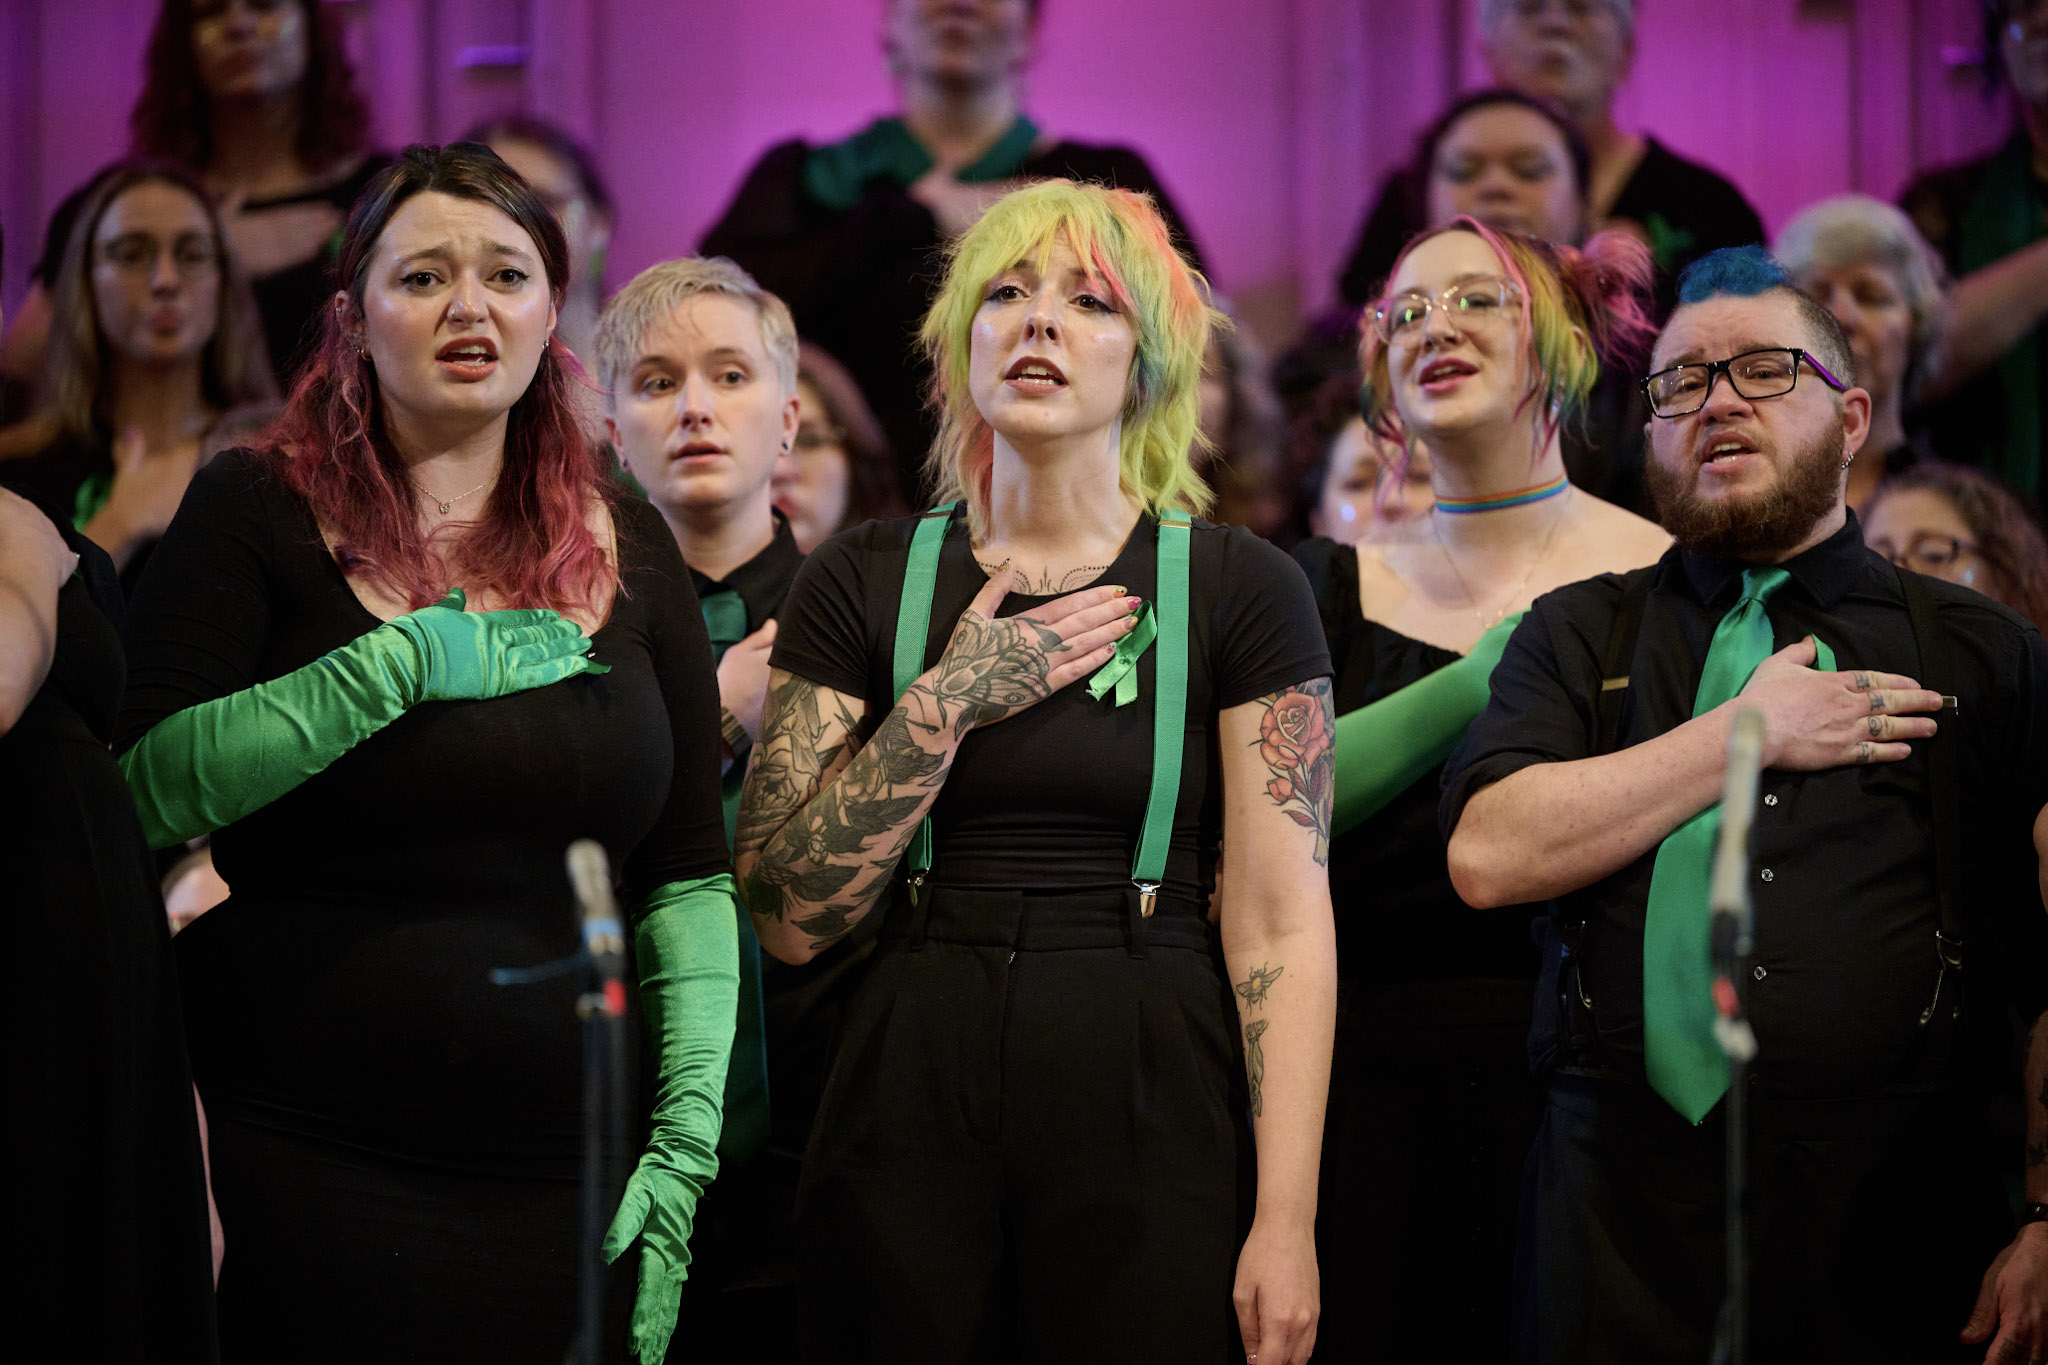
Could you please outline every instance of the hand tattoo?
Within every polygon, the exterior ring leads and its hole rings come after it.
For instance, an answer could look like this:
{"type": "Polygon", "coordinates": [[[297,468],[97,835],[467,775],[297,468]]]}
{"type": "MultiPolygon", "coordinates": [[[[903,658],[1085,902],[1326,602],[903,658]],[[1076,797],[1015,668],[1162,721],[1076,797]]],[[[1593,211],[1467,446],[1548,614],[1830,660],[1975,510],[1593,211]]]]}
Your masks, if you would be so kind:
{"type": "Polygon", "coordinates": [[[1051,691],[1047,678],[1052,666],[1051,656],[1067,650],[1058,633],[1025,616],[991,621],[970,609],[963,614],[953,636],[933,672],[929,695],[937,710],[936,725],[951,725],[957,739],[974,726],[995,721],[1044,699],[1051,691]]]}
{"type": "Polygon", "coordinates": [[[1853,760],[1855,764],[1866,764],[1870,762],[1872,757],[1872,749],[1869,741],[1859,741],[1856,746],[1853,760]]]}
{"type": "Polygon", "coordinates": [[[1267,707],[1260,721],[1259,754],[1271,773],[1266,792],[1294,823],[1315,832],[1312,856],[1319,866],[1327,864],[1334,788],[1334,699],[1330,678],[1318,677],[1261,699],[1267,707]]]}
{"type": "Polygon", "coordinates": [[[1872,738],[1878,738],[1882,736],[1886,717],[1879,715],[1873,715],[1868,718],[1867,724],[1869,733],[1872,738]]]}
{"type": "Polygon", "coordinates": [[[1852,689],[1859,691],[1865,691],[1871,688],[1872,684],[1871,675],[1866,671],[1857,671],[1852,676],[1852,689]]]}

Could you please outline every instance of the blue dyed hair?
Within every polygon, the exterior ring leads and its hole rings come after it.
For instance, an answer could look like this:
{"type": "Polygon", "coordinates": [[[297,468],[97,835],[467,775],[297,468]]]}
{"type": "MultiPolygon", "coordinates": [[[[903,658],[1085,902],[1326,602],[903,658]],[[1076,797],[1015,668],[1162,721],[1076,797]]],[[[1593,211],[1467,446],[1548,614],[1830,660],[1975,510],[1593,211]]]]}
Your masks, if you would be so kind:
{"type": "Polygon", "coordinates": [[[1695,261],[1680,274],[1677,287],[1679,306],[1697,304],[1716,297],[1758,297],[1779,291],[1792,300],[1807,329],[1809,348],[1845,386],[1856,384],[1852,355],[1839,323],[1826,308],[1794,285],[1782,264],[1760,244],[1717,249],[1695,261]]]}

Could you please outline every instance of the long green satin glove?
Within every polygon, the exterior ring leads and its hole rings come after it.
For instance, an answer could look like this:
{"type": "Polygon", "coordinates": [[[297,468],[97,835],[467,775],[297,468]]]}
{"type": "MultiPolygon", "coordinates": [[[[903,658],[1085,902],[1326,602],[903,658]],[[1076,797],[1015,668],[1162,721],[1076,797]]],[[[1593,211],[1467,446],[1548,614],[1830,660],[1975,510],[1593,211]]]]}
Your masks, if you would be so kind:
{"type": "Polygon", "coordinates": [[[1335,723],[1336,779],[1333,804],[1333,831],[1340,835],[1358,826],[1448,758],[1490,698],[1489,679],[1522,612],[1503,619],[1485,632],[1468,655],[1375,702],[1340,716],[1335,723]]]}
{"type": "Polygon", "coordinates": [[[602,1248],[606,1263],[614,1261],[638,1238],[641,1248],[638,1288],[631,1323],[632,1348],[645,1365],[661,1362],[673,1331],[690,1256],[688,1244],[698,1197],[715,1174],[725,1078],[733,1042],[738,998],[737,890],[729,874],[664,885],[649,897],[634,933],[643,1007],[658,1050],[657,1089],[649,1143],[628,1183],[602,1248]]]}
{"type": "Polygon", "coordinates": [[[159,721],[119,760],[152,848],[168,847],[239,820],[286,794],[420,702],[488,699],[561,681],[578,673],[609,671],[586,658],[590,645],[577,626],[549,609],[521,609],[467,614],[459,588],[434,605],[396,618],[289,674],[186,709],[159,721]]]}

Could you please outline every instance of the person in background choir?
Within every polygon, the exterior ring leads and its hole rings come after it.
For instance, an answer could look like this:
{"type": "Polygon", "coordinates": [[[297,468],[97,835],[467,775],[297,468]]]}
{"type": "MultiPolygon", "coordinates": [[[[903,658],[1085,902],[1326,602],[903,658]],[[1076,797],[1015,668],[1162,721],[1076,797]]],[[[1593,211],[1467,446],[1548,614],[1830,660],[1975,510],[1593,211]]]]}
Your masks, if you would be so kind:
{"type": "Polygon", "coordinates": [[[543,119],[525,115],[508,115],[483,123],[465,134],[464,140],[486,144],[523,177],[559,219],[569,246],[572,273],[566,287],[556,337],[581,359],[590,359],[598,317],[604,301],[604,277],[610,242],[616,227],[616,207],[592,153],[565,130],[543,119]]]}
{"type": "Polygon", "coordinates": [[[1216,329],[1203,366],[1197,470],[1217,495],[1212,518],[1221,524],[1240,525],[1269,540],[1283,535],[1289,512],[1281,463],[1285,419],[1266,373],[1266,356],[1256,342],[1234,326],[1216,329]]]}
{"type": "Polygon", "coordinates": [[[1904,192],[1899,202],[1956,278],[1949,297],[1952,318],[1941,368],[1928,378],[1926,416],[1934,449],[1944,458],[1982,466],[2037,501],[2048,487],[2048,346],[2048,0],[1983,0],[1988,77],[2008,84],[2017,125],[2000,148],[1988,155],[1919,176],[1904,192]]]}
{"type": "MultiPolygon", "coordinates": [[[[130,115],[132,155],[177,161],[196,171],[220,205],[229,252],[252,286],[274,374],[288,387],[301,365],[333,288],[333,251],[349,209],[384,159],[369,153],[369,115],[345,52],[337,8],[314,0],[162,0],[145,51],[144,86],[130,115]]],[[[50,292],[87,185],[67,199],[54,214],[29,292],[0,350],[0,376],[24,385],[35,382],[54,317],[50,292]]]]}
{"type": "Polygon", "coordinates": [[[1859,515],[1866,543],[1896,565],[1971,588],[2013,609],[2038,627],[2048,626],[2048,545],[2038,524],[2006,485],[1980,470],[1945,462],[1924,461],[1886,479],[1874,492],[1859,515]]]}
{"type": "Polygon", "coordinates": [[[1313,1345],[1319,1291],[1311,1239],[1333,969],[1322,850],[1329,784],[1326,658],[1305,584],[1284,555],[1243,529],[1188,520],[1209,498],[1192,467],[1201,361],[1216,313],[1145,196],[1053,179],[1012,192],[957,240],[923,331],[945,420],[930,460],[945,503],[920,517],[870,523],[827,540],[799,573],[777,641],[760,750],[743,795],[737,865],[765,949],[802,962],[878,918],[880,942],[850,1011],[810,1146],[799,1203],[800,1311],[812,1360],[948,1362],[1074,1358],[1299,1365],[1313,1345]],[[1206,915],[1220,876],[1221,925],[1206,915]]]}
{"type": "Polygon", "coordinates": [[[1946,332],[1945,273],[1939,260],[1904,213],[1888,204],[1860,194],[1829,198],[1804,209],[1780,232],[1773,249],[1794,283],[1831,311],[1849,342],[1859,385],[1872,396],[1871,432],[1851,466],[1846,495],[1848,507],[1859,512],[1882,480],[1932,454],[1925,440],[1909,439],[1905,417],[1921,387],[1938,369],[1946,332]]]}
{"type": "Polygon", "coordinates": [[[162,902],[132,802],[109,750],[124,680],[121,595],[105,552],[19,496],[0,489],[0,867],[6,880],[10,953],[19,970],[0,1006],[0,1026],[11,1040],[0,1069],[8,1104],[0,1114],[0,1159],[24,1177],[7,1183],[4,1225],[35,1234],[0,1287],[9,1351],[28,1359],[77,1361],[84,1365],[210,1365],[218,1358],[211,1294],[219,1243],[210,1234],[202,1129],[195,1105],[162,902]]]}
{"type": "MultiPolygon", "coordinates": [[[[1660,311],[1669,310],[1671,283],[1686,264],[1719,246],[1757,242],[1764,236],[1761,221],[1738,189],[1712,170],[1680,157],[1653,137],[1623,128],[1614,118],[1613,103],[1635,57],[1634,0],[1481,0],[1482,54],[1494,83],[1556,104],[1576,126],[1590,157],[1584,184],[1586,230],[1624,227],[1649,244],[1657,274],[1660,311]]],[[[1340,297],[1355,306],[1367,302],[1405,241],[1416,231],[1437,221],[1419,216],[1426,205],[1421,176],[1412,168],[1396,172],[1383,188],[1339,281],[1340,297]]]]}
{"type": "Polygon", "coordinates": [[[924,404],[929,372],[915,350],[915,331],[928,306],[938,249],[1005,191],[1024,181],[1052,177],[1098,182],[1150,194],[1174,228],[1177,243],[1200,265],[1185,224],[1146,161],[1131,148],[1074,142],[1042,129],[1023,112],[1024,82],[1045,0],[883,0],[882,46],[902,107],[840,142],[814,146],[798,139],[774,146],[750,169],[732,202],[700,246],[704,254],[731,257],[791,306],[802,335],[823,346],[851,370],[898,460],[899,494],[905,506],[922,506],[921,461],[935,433],[924,404]]]}
{"type": "Polygon", "coordinates": [[[1374,432],[1362,416],[1353,416],[1331,440],[1310,517],[1311,534],[1339,545],[1353,545],[1374,538],[1382,529],[1426,513],[1435,504],[1427,447],[1411,440],[1404,455],[1401,443],[1374,432]]]}
{"type": "Polygon", "coordinates": [[[872,519],[903,514],[894,459],[877,422],[848,371],[819,345],[806,341],[799,344],[797,378],[800,413],[798,430],[790,452],[777,462],[771,489],[775,507],[787,517],[799,548],[808,553],[837,531],[872,519]]]}
{"type": "Polygon", "coordinates": [[[246,287],[223,241],[221,222],[207,193],[190,174],[169,163],[123,163],[98,179],[78,215],[51,290],[57,324],[48,342],[37,412],[0,435],[0,481],[31,498],[57,519],[74,525],[109,554],[130,593],[204,455],[273,412],[276,391],[246,287]]]}
{"type": "Polygon", "coordinates": [[[1331,1286],[1322,1329],[1326,1360],[1444,1358],[1490,1365],[1512,1358],[1509,1287],[1521,1166],[1538,1114],[1524,1054],[1537,963],[1524,918],[1472,912],[1452,888],[1435,822],[1442,765],[1488,698],[1488,677],[1513,624],[1537,597],[1570,582],[1651,562],[1670,542],[1656,526],[1568,482],[1560,437],[1608,366],[1633,372],[1648,336],[1649,253],[1629,234],[1596,235],[1583,253],[1461,219],[1412,243],[1364,320],[1361,350],[1374,432],[1390,447],[1426,444],[1435,505],[1350,546],[1310,540],[1295,550],[1317,596],[1335,670],[1337,778],[1330,878],[1340,946],[1339,1021],[1323,1159],[1317,1255],[1331,1286]]]}
{"type": "Polygon", "coordinates": [[[497,986],[491,972],[558,961],[578,943],[562,850],[581,837],[604,844],[626,908],[656,1084],[649,1138],[604,1243],[608,1260],[636,1248],[640,1293],[612,1284],[602,1354],[618,1360],[630,1338],[644,1365],[659,1361],[674,1323],[695,1200],[711,1176],[736,999],[736,929],[718,801],[719,717],[709,647],[687,567],[654,509],[615,494],[599,444],[581,427],[573,363],[551,341],[569,256],[557,218],[487,147],[413,147],[374,180],[350,216],[322,345],[262,449],[229,451],[198,473],[138,592],[117,752],[154,847],[208,831],[232,895],[175,939],[196,1077],[208,1105],[215,1185],[229,1246],[218,1298],[224,1356],[339,1363],[402,1350],[423,1358],[558,1363],[577,1321],[583,1058],[574,973],[497,986]]]}

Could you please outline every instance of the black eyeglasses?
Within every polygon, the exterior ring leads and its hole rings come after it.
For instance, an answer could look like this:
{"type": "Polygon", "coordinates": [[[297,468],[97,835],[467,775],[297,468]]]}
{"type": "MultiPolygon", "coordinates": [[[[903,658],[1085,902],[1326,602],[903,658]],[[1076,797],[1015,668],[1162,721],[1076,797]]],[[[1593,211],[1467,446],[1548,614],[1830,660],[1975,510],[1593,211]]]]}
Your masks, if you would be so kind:
{"type": "Polygon", "coordinates": [[[1743,398],[1753,400],[1779,396],[1793,391],[1801,362],[1808,366],[1823,382],[1840,393],[1848,387],[1815,358],[1802,348],[1767,348],[1743,353],[1720,361],[1677,365],[1650,375],[1640,385],[1655,417],[1671,419],[1697,412],[1707,404],[1716,375],[1725,375],[1734,391],[1743,398]]]}
{"type": "Polygon", "coordinates": [[[1871,547],[1895,565],[1933,576],[1940,577],[1964,555],[1979,553],[1977,545],[1960,537],[1931,531],[1921,531],[1915,533],[1903,550],[1883,536],[1871,542],[1871,547]]]}

